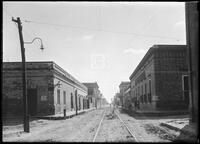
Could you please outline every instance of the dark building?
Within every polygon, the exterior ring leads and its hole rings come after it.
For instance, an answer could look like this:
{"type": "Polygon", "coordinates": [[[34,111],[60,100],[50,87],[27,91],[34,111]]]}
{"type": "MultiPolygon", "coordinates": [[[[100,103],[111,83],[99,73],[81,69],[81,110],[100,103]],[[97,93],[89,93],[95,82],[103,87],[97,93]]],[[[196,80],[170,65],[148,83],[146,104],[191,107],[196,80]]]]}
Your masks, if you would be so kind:
{"type": "MultiPolygon", "coordinates": [[[[28,106],[28,110],[30,115],[51,115],[59,113],[62,113],[65,108],[68,112],[76,109],[75,96],[75,90],[77,90],[77,106],[79,110],[85,108],[83,101],[86,99],[87,93],[87,88],[72,76],[55,63],[50,61],[48,62],[26,62],[27,72],[27,88],[28,106]]],[[[23,114],[23,109],[22,86],[22,62],[4,62],[3,65],[3,115],[18,115],[23,114]]]]}
{"type": "Polygon", "coordinates": [[[150,48],[136,68],[129,78],[131,82],[131,97],[134,104],[134,109],[144,111],[168,111],[185,110],[187,111],[189,103],[188,79],[188,71],[187,60],[186,45],[155,45],[150,48]]]}

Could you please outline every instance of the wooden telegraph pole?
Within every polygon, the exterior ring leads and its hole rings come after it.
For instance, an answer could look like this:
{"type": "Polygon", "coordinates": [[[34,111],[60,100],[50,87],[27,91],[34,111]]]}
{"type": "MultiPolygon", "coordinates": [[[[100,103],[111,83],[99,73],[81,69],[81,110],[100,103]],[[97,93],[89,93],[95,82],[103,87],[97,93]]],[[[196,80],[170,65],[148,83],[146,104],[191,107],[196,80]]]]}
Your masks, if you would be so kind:
{"type": "Polygon", "coordinates": [[[22,28],[21,21],[19,17],[17,17],[17,20],[13,18],[12,17],[12,21],[16,22],[18,24],[18,28],[20,41],[21,48],[22,64],[22,68],[23,68],[22,72],[23,78],[22,76],[23,82],[23,98],[24,114],[24,132],[30,132],[29,123],[28,109],[27,96],[27,88],[26,83],[27,85],[26,76],[26,68],[25,55],[24,40],[23,42],[22,28]]]}

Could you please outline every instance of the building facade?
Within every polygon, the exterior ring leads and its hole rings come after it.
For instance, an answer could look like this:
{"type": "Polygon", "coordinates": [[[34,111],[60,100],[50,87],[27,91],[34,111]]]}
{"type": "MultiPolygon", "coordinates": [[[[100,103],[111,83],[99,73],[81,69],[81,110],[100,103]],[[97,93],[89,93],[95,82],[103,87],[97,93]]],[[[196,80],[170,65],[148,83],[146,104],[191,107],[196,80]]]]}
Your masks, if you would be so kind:
{"type": "Polygon", "coordinates": [[[101,95],[98,84],[95,82],[93,83],[83,83],[83,85],[85,85],[87,87],[88,91],[88,96],[87,96],[90,109],[91,108],[95,108],[93,107],[97,108],[100,107],[100,101],[101,97],[100,93],[101,95]]]}
{"type": "Polygon", "coordinates": [[[150,48],[136,68],[129,78],[131,82],[131,98],[134,105],[134,110],[151,111],[163,111],[188,110],[189,99],[188,82],[188,75],[186,45],[155,45],[150,48]]]}
{"type": "Polygon", "coordinates": [[[120,98],[120,102],[121,100],[122,107],[125,107],[125,90],[130,86],[130,82],[121,82],[119,86],[120,98]]]}
{"type": "Polygon", "coordinates": [[[122,104],[120,98],[120,93],[116,93],[114,96],[113,102],[115,104],[113,105],[122,106],[122,104]]]}
{"type": "MultiPolygon", "coordinates": [[[[72,76],[54,62],[48,61],[50,62],[26,62],[27,72],[27,88],[28,106],[28,110],[30,115],[51,115],[59,113],[62,113],[65,108],[68,112],[76,109],[76,103],[78,110],[80,110],[86,107],[84,103],[86,99],[87,93],[87,88],[72,76]],[[75,100],[75,90],[77,90],[77,104],[75,100]]],[[[23,112],[22,75],[22,62],[4,62],[3,65],[3,114],[22,114],[23,112]]]]}
{"type": "Polygon", "coordinates": [[[124,108],[127,110],[131,110],[132,108],[132,103],[131,99],[132,101],[131,96],[131,92],[130,85],[125,89],[124,94],[124,108]]]}

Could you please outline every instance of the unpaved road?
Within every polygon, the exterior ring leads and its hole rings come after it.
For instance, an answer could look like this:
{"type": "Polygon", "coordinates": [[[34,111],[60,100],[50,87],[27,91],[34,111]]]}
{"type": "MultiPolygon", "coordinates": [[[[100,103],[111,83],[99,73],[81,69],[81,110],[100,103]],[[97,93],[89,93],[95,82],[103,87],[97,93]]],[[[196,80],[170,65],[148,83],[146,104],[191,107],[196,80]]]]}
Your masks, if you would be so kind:
{"type": "Polygon", "coordinates": [[[30,133],[27,133],[21,132],[16,135],[12,134],[10,137],[8,134],[3,136],[3,141],[7,141],[28,142],[51,142],[49,141],[58,142],[56,141],[63,142],[91,142],[94,136],[95,131],[97,128],[104,109],[100,109],[98,110],[94,110],[81,115],[76,116],[70,119],[53,121],[45,120],[40,120],[40,121],[44,126],[40,125],[32,128],[30,133]]]}
{"type": "MultiPolygon", "coordinates": [[[[98,109],[64,120],[37,120],[30,122],[30,133],[23,133],[23,125],[3,126],[3,141],[6,142],[92,142],[104,112],[106,112],[105,117],[99,130],[99,133],[96,138],[95,142],[134,142],[134,139],[133,139],[117,117],[110,114],[110,108],[108,107],[106,108],[98,109]]],[[[133,133],[136,138],[137,138],[138,142],[170,142],[175,140],[180,134],[180,132],[174,131],[169,129],[165,127],[160,126],[160,123],[170,119],[151,119],[147,118],[143,119],[134,117],[122,112],[117,111],[121,118],[133,133]]]]}
{"type": "Polygon", "coordinates": [[[131,136],[124,125],[123,125],[119,119],[115,114],[116,113],[112,113],[112,110],[108,110],[110,111],[106,111],[105,115],[102,122],[99,132],[96,139],[95,138],[95,142],[135,142],[135,139],[132,137],[131,136]]]}

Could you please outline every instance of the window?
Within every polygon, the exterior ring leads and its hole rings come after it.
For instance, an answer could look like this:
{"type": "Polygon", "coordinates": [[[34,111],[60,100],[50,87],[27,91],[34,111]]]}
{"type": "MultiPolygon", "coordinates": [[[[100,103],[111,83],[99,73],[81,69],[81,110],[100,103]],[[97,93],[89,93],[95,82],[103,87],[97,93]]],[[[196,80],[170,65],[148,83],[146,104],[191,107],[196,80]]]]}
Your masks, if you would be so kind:
{"type": "Polygon", "coordinates": [[[140,98],[140,85],[138,88],[138,95],[140,98]]]}
{"type": "Polygon", "coordinates": [[[143,89],[143,84],[141,87],[141,92],[142,104],[144,102],[143,89]]]}
{"type": "Polygon", "coordinates": [[[182,78],[183,81],[182,83],[183,85],[182,89],[183,87],[183,91],[188,91],[189,89],[188,76],[187,75],[183,75],[183,80],[182,78]]]}
{"type": "Polygon", "coordinates": [[[151,104],[151,79],[149,79],[149,101],[151,104]]]}
{"type": "Polygon", "coordinates": [[[57,104],[60,104],[60,90],[58,88],[57,93],[57,104]]]}
{"type": "Polygon", "coordinates": [[[145,97],[145,103],[147,103],[147,84],[145,82],[145,95],[144,93],[145,97]]]}
{"type": "Polygon", "coordinates": [[[66,104],[66,91],[63,91],[63,103],[66,104]]]}
{"type": "Polygon", "coordinates": [[[88,89],[88,95],[93,95],[94,94],[94,90],[92,89],[88,89]]]}
{"type": "Polygon", "coordinates": [[[136,89],[136,98],[137,96],[137,87],[136,89]]]}
{"type": "Polygon", "coordinates": [[[73,103],[73,94],[71,92],[71,108],[74,108],[73,103]]]}
{"type": "Polygon", "coordinates": [[[79,111],[81,108],[81,100],[79,95],[79,111]]]}
{"type": "Polygon", "coordinates": [[[47,101],[47,96],[41,96],[41,101],[47,101]]]}

